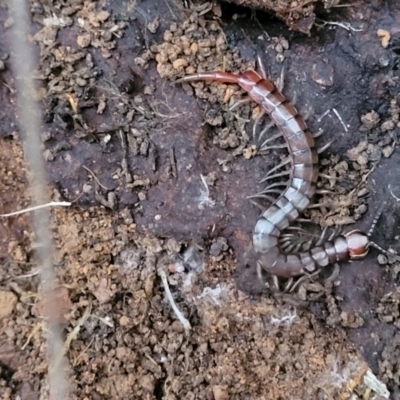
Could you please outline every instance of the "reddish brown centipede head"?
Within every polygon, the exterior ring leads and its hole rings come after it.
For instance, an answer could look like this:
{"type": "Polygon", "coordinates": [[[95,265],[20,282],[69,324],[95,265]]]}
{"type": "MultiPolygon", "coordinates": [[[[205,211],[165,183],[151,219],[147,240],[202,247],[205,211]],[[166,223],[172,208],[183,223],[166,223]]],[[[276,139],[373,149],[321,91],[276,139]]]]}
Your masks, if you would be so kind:
{"type": "Polygon", "coordinates": [[[244,72],[239,76],[238,83],[238,85],[248,92],[262,79],[260,75],[254,71],[253,70],[249,70],[244,72]]]}
{"type": "Polygon", "coordinates": [[[368,236],[364,233],[358,230],[353,230],[345,235],[349,252],[350,258],[353,259],[358,259],[362,258],[366,256],[369,250],[369,240],[368,236]]]}

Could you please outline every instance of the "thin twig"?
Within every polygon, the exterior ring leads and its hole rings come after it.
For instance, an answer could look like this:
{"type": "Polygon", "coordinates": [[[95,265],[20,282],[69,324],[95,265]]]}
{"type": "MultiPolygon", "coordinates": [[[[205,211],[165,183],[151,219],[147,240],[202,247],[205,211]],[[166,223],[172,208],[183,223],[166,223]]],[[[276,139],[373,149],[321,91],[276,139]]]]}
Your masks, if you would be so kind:
{"type": "Polygon", "coordinates": [[[390,193],[393,198],[398,202],[400,201],[400,198],[398,197],[394,194],[390,184],[389,183],[388,188],[390,193]]]}
{"type": "Polygon", "coordinates": [[[162,280],[167,299],[169,302],[175,314],[179,320],[182,324],[185,330],[188,331],[192,328],[190,322],[186,319],[178,308],[172,296],[165,271],[163,269],[159,269],[159,274],[162,280]]]}
{"type": "Polygon", "coordinates": [[[29,212],[38,210],[49,207],[60,206],[71,206],[71,202],[50,202],[48,203],[36,206],[30,207],[17,211],[6,214],[0,214],[0,217],[8,217],[18,215],[29,212]]]}
{"type": "Polygon", "coordinates": [[[67,352],[73,340],[75,340],[78,336],[81,328],[86,321],[90,315],[91,311],[91,303],[90,303],[85,310],[84,313],[78,321],[76,325],[72,331],[68,334],[64,343],[62,350],[55,359],[53,364],[50,366],[51,370],[59,368],[59,363],[60,365],[61,360],[67,352]]]}
{"type": "Polygon", "coordinates": [[[348,129],[344,122],[342,118],[336,109],[337,108],[332,108],[332,110],[335,114],[341,123],[346,133],[348,132],[348,129]]]}
{"type": "Polygon", "coordinates": [[[353,28],[351,24],[346,22],[326,21],[318,19],[317,18],[317,22],[315,22],[315,25],[322,28],[328,25],[338,26],[343,28],[349,31],[357,32],[361,32],[365,30],[363,29],[353,28]]]}
{"type": "Polygon", "coordinates": [[[92,170],[91,170],[87,167],[83,165],[81,166],[90,173],[93,177],[100,187],[101,187],[105,190],[109,191],[110,189],[107,188],[107,187],[102,184],[101,183],[97,177],[92,170]]]}
{"type": "MultiPolygon", "coordinates": [[[[24,0],[14,0],[9,3],[10,14],[13,21],[12,30],[12,41],[13,65],[19,113],[18,121],[24,148],[25,158],[31,172],[29,179],[34,206],[49,203],[44,162],[42,155],[42,144],[40,140],[41,124],[41,111],[37,99],[37,89],[34,82],[34,76],[37,65],[32,43],[29,39],[32,26],[28,2],[24,0]]],[[[52,365],[54,360],[59,356],[59,361],[56,368],[49,367],[47,380],[48,384],[48,397],[54,399],[61,400],[70,398],[68,381],[66,376],[68,372],[69,364],[66,358],[61,355],[63,346],[61,334],[62,330],[59,322],[60,310],[59,302],[54,298],[53,290],[56,286],[56,274],[53,268],[52,260],[53,252],[53,240],[50,225],[50,214],[45,206],[35,210],[33,219],[37,243],[41,243],[36,249],[37,263],[40,267],[41,277],[41,292],[43,296],[47,296],[43,316],[45,317],[47,333],[47,350],[48,366],[52,365]]]]}

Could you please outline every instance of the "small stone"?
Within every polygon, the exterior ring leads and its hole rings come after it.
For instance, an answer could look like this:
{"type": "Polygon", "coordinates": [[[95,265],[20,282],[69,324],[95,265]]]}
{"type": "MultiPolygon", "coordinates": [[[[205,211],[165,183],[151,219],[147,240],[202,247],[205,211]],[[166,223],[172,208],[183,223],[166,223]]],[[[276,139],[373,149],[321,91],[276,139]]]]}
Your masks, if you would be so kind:
{"type": "Polygon", "coordinates": [[[0,291],[0,319],[4,317],[9,316],[13,311],[18,301],[17,297],[13,292],[9,291],[0,291]]]}
{"type": "Polygon", "coordinates": [[[229,395],[226,386],[219,385],[215,385],[212,389],[214,397],[215,400],[227,400],[229,399],[229,395]]]}
{"type": "Polygon", "coordinates": [[[388,260],[386,256],[382,254],[379,254],[377,257],[378,264],[382,265],[386,265],[388,262],[388,260]]]}
{"type": "Polygon", "coordinates": [[[154,34],[157,30],[160,24],[160,22],[159,18],[155,18],[154,20],[148,23],[147,28],[150,32],[154,34]]]}
{"type": "Polygon", "coordinates": [[[77,43],[81,48],[85,48],[89,46],[91,42],[91,38],[90,34],[85,34],[83,35],[79,35],[77,38],[77,43]]]}
{"type": "Polygon", "coordinates": [[[120,325],[123,326],[128,326],[130,322],[130,319],[126,316],[121,316],[119,322],[120,325]]]}
{"type": "Polygon", "coordinates": [[[387,48],[389,44],[391,36],[389,31],[382,29],[378,29],[377,34],[381,41],[382,46],[385,48],[387,48]]]}
{"type": "Polygon", "coordinates": [[[218,237],[215,242],[211,245],[210,252],[211,255],[217,257],[215,256],[219,256],[221,253],[226,251],[229,247],[226,239],[222,237],[218,237]]]}
{"type": "Polygon", "coordinates": [[[54,156],[50,149],[46,149],[45,151],[44,149],[43,155],[43,159],[44,157],[45,161],[52,161],[54,160],[54,156]]]}
{"type": "Polygon", "coordinates": [[[379,114],[373,110],[372,111],[366,114],[361,117],[361,121],[363,125],[362,129],[360,130],[370,130],[376,127],[378,124],[380,120],[379,114]]]}
{"type": "Polygon", "coordinates": [[[147,196],[146,197],[146,193],[142,192],[139,192],[138,195],[139,201],[142,201],[146,200],[147,196]]]}
{"type": "Polygon", "coordinates": [[[164,41],[167,42],[171,42],[174,36],[173,35],[171,32],[171,31],[168,30],[164,32],[164,41]]]}
{"type": "Polygon", "coordinates": [[[357,197],[362,197],[369,193],[369,189],[367,188],[363,188],[359,190],[357,194],[357,197]]]}
{"type": "Polygon", "coordinates": [[[145,67],[147,64],[147,60],[143,59],[145,58],[140,57],[136,57],[134,60],[135,64],[141,67],[145,67]]]}
{"type": "Polygon", "coordinates": [[[181,67],[187,67],[189,64],[187,60],[183,58],[179,58],[174,61],[173,62],[173,68],[175,69],[179,69],[181,67]]]}
{"type": "Polygon", "coordinates": [[[67,323],[68,319],[67,315],[70,311],[72,307],[72,303],[69,296],[69,292],[67,288],[63,286],[61,286],[49,292],[46,297],[39,300],[35,306],[35,310],[38,315],[45,318],[48,317],[48,313],[53,311],[52,306],[55,308],[58,313],[58,319],[60,323],[67,323]],[[50,301],[53,304],[49,304],[50,301]]]}
{"type": "Polygon", "coordinates": [[[322,86],[332,86],[333,84],[333,73],[334,71],[332,65],[320,61],[313,65],[312,70],[312,74],[311,76],[314,81],[322,86]]]}
{"type": "Polygon", "coordinates": [[[366,153],[365,152],[361,154],[360,154],[358,158],[357,159],[357,163],[360,165],[364,165],[368,164],[368,157],[366,153]]]}
{"type": "Polygon", "coordinates": [[[106,303],[113,297],[114,293],[109,287],[108,281],[107,278],[102,278],[98,287],[93,293],[95,297],[96,297],[100,304],[102,304],[106,303]]]}
{"type": "Polygon", "coordinates": [[[384,132],[392,130],[395,128],[395,124],[392,120],[388,120],[388,121],[383,122],[381,126],[381,131],[384,132]]]}
{"type": "Polygon", "coordinates": [[[394,148],[391,146],[385,146],[382,150],[382,154],[387,158],[391,156],[394,151],[394,148]]]}
{"type": "Polygon", "coordinates": [[[85,79],[78,77],[76,80],[77,85],[83,87],[87,85],[87,81],[85,79]]]}

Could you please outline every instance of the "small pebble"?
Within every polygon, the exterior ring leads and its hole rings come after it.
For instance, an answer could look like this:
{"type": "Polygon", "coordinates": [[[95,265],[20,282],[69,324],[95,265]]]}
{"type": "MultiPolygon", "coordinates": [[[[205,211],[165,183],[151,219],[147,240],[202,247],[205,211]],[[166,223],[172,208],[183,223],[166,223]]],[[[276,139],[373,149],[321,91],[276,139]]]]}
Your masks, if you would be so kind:
{"type": "Polygon", "coordinates": [[[394,148],[391,146],[387,146],[382,149],[382,154],[387,158],[391,156],[394,151],[394,148]]]}
{"type": "Polygon", "coordinates": [[[378,264],[382,265],[386,265],[388,262],[388,260],[386,256],[382,254],[379,254],[377,257],[378,264]]]}

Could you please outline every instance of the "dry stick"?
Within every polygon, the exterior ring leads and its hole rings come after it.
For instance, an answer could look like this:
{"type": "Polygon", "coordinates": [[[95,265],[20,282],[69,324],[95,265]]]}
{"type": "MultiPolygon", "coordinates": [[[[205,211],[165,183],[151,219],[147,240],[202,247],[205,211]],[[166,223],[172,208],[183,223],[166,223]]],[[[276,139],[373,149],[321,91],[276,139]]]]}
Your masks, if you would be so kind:
{"type": "MultiPolygon", "coordinates": [[[[28,40],[31,24],[28,7],[28,2],[23,0],[12,0],[9,5],[11,16],[14,22],[12,27],[13,63],[18,98],[20,131],[24,141],[25,157],[31,172],[30,184],[33,196],[34,205],[44,204],[48,203],[43,157],[42,157],[40,136],[41,128],[40,108],[35,100],[36,94],[33,76],[36,70],[36,66],[33,49],[28,40]]],[[[68,384],[65,374],[68,364],[63,356],[56,368],[52,369],[51,365],[59,354],[63,353],[63,344],[61,338],[61,328],[59,322],[60,309],[52,291],[56,286],[56,277],[52,264],[53,241],[50,230],[50,216],[47,208],[36,209],[34,216],[34,223],[36,234],[36,240],[41,245],[37,247],[37,262],[41,269],[41,288],[42,296],[47,296],[45,303],[45,314],[48,326],[48,335],[47,348],[49,369],[48,373],[49,397],[53,399],[69,399],[68,390],[68,384]]]]}
{"type": "Polygon", "coordinates": [[[185,318],[175,303],[170,290],[168,283],[167,277],[165,272],[163,269],[159,269],[159,274],[162,280],[167,299],[180,322],[181,322],[185,330],[188,332],[191,328],[190,322],[185,318]]]}
{"type": "Polygon", "coordinates": [[[30,207],[20,210],[5,214],[0,214],[0,217],[7,217],[14,216],[29,212],[38,210],[49,207],[58,206],[71,206],[71,202],[50,202],[48,203],[36,206],[30,207]]]}

